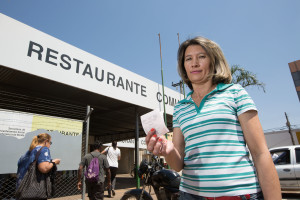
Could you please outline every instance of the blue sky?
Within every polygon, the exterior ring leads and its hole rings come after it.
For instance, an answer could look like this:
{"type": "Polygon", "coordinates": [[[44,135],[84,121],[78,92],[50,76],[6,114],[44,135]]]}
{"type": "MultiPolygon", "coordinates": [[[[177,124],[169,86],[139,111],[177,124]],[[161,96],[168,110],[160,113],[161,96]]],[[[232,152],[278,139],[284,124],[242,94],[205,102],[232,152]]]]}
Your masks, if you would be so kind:
{"type": "Polygon", "coordinates": [[[201,35],[217,42],[221,47],[230,65],[237,64],[256,74],[259,80],[266,84],[266,93],[256,87],[246,88],[256,103],[262,125],[265,130],[285,126],[286,121],[284,111],[288,114],[291,124],[300,126],[300,105],[288,65],[288,63],[300,59],[300,0],[253,0],[249,1],[233,0],[212,0],[208,1],[198,0],[153,0],[149,1],[135,0],[112,0],[108,1],[100,0],[81,1],[77,0],[53,0],[49,1],[33,0],[0,0],[0,12],[59,39],[97,56],[161,84],[161,69],[158,32],[161,36],[162,50],[162,58],[165,86],[174,89],[171,84],[179,81],[176,66],[178,43],[177,32],[181,42],[191,37],[201,35]]]}

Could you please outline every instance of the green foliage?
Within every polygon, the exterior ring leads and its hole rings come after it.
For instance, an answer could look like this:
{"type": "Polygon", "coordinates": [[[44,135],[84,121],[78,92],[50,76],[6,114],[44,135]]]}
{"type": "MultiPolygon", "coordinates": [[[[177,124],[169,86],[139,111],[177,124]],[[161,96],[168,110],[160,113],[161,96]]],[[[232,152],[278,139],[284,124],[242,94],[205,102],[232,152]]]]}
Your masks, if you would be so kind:
{"type": "Polygon", "coordinates": [[[265,93],[265,84],[257,79],[256,74],[246,70],[238,65],[233,65],[232,67],[231,65],[232,83],[236,84],[240,84],[243,88],[250,86],[257,86],[258,88],[262,88],[265,93]]]}

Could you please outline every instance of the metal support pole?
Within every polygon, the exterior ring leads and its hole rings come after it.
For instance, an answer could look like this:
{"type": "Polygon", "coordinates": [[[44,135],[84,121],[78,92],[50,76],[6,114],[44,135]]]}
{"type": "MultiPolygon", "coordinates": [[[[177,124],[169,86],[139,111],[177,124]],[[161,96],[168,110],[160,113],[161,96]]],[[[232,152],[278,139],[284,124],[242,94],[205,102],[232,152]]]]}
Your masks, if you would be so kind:
{"type": "MultiPolygon", "coordinates": [[[[83,130],[85,133],[86,138],[85,139],[85,150],[84,155],[86,155],[88,151],[88,146],[89,134],[89,130],[90,116],[93,110],[93,108],[90,108],[89,104],[87,107],[87,114],[85,119],[83,123],[84,123],[84,130],[83,130]]],[[[85,176],[83,176],[83,182],[82,180],[83,185],[82,192],[82,200],[85,200],[86,185],[85,182],[85,176]]]]}
{"type": "Polygon", "coordinates": [[[290,123],[287,115],[285,111],[286,120],[287,120],[286,124],[288,128],[289,132],[292,142],[293,145],[295,145],[295,142],[293,137],[290,123]]]}
{"type": "Polygon", "coordinates": [[[166,114],[165,103],[164,88],[164,84],[163,73],[162,58],[161,45],[160,32],[158,35],[159,36],[160,52],[161,66],[161,70],[162,86],[163,98],[164,114],[164,118],[166,126],[167,126],[167,121],[166,114]]]}
{"type": "Polygon", "coordinates": [[[140,187],[140,179],[137,172],[139,168],[139,161],[140,163],[139,158],[139,116],[137,106],[135,110],[136,118],[136,125],[135,142],[135,168],[136,172],[135,170],[136,176],[136,188],[139,189],[140,187]]]}
{"type": "MultiPolygon", "coordinates": [[[[186,97],[185,92],[185,85],[183,79],[182,81],[182,85],[179,86],[183,88],[184,99],[186,97]]],[[[179,46],[180,48],[180,44],[179,33],[177,33],[178,37],[178,40],[179,46]]]]}
{"type": "MultiPolygon", "coordinates": [[[[167,125],[167,119],[166,115],[165,100],[164,85],[163,73],[162,58],[161,44],[160,33],[158,34],[159,38],[160,52],[161,67],[161,71],[162,85],[163,101],[164,115],[164,119],[166,127],[167,125]]],[[[166,139],[168,139],[168,133],[165,134],[166,139]]]]}

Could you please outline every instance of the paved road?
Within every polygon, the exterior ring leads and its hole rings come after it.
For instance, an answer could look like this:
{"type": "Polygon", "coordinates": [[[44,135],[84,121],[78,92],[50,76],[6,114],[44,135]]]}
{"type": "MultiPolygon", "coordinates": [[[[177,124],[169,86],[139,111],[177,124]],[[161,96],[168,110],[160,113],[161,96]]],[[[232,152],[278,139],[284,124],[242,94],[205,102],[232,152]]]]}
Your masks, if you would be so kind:
{"type": "MultiPolygon", "coordinates": [[[[112,198],[108,198],[107,195],[108,194],[106,190],[105,195],[105,199],[118,200],[120,200],[124,193],[130,189],[135,189],[136,187],[136,183],[135,179],[131,178],[130,175],[126,174],[121,174],[117,176],[116,192],[116,196],[112,198]]],[[[293,192],[287,191],[283,191],[282,198],[282,200],[300,200],[300,191],[291,191],[293,192]]],[[[155,194],[152,191],[151,196],[152,196],[154,200],[156,200],[155,194]]]]}
{"type": "MultiPolygon", "coordinates": [[[[130,189],[135,189],[136,185],[136,183],[135,179],[131,178],[130,175],[126,174],[120,174],[118,176],[116,188],[116,196],[112,198],[108,198],[107,195],[107,190],[105,193],[105,199],[118,200],[120,200],[124,193],[130,189]]],[[[282,200],[300,200],[300,191],[295,191],[291,192],[287,191],[284,191],[282,195],[282,200]]],[[[156,200],[155,194],[152,191],[151,196],[152,196],[154,200],[156,200]]]]}
{"type": "MultiPolygon", "coordinates": [[[[110,200],[120,200],[124,193],[129,190],[131,189],[135,189],[136,187],[136,180],[129,176],[131,175],[128,174],[118,174],[117,177],[116,192],[116,196],[115,196],[111,198],[108,197],[108,193],[109,192],[105,191],[105,198],[103,199],[110,200]]],[[[300,191],[296,191],[292,192],[284,191],[282,196],[282,200],[300,200],[300,191]]],[[[157,199],[152,191],[151,196],[152,196],[154,200],[158,200],[157,199]]],[[[73,198],[76,199],[81,199],[78,195],[78,198],[73,198]]],[[[88,197],[84,199],[88,200],[88,197]]]]}
{"type": "MultiPolygon", "coordinates": [[[[118,174],[117,177],[117,181],[116,188],[115,193],[116,191],[116,196],[112,197],[114,198],[110,198],[108,197],[108,193],[109,192],[105,191],[105,199],[110,200],[120,200],[124,193],[127,191],[131,189],[135,189],[136,187],[136,180],[133,178],[128,174],[118,174]]],[[[155,196],[154,192],[151,192],[151,197],[152,195],[153,200],[157,200],[156,196],[155,196]]]]}

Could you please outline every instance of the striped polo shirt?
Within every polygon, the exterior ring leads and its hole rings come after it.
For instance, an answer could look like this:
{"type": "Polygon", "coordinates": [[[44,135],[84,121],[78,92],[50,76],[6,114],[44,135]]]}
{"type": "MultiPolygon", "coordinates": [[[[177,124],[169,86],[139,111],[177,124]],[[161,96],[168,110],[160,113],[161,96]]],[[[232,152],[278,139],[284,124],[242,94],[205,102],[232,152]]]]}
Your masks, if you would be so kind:
{"type": "Polygon", "coordinates": [[[191,96],[193,91],[188,94],[186,98],[178,102],[174,108],[173,121],[173,128],[179,127],[183,134],[185,142],[185,148],[184,167],[180,186],[180,190],[191,194],[208,197],[231,196],[261,192],[253,163],[249,159],[249,153],[245,143],[242,129],[237,117],[248,110],[257,110],[253,101],[244,88],[237,84],[227,84],[219,83],[216,88],[204,97],[199,107],[194,102],[191,96]]]}

